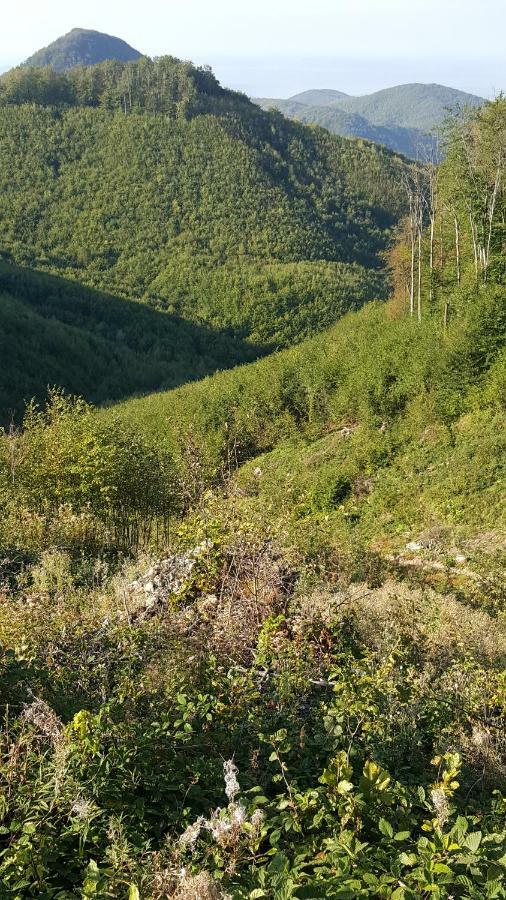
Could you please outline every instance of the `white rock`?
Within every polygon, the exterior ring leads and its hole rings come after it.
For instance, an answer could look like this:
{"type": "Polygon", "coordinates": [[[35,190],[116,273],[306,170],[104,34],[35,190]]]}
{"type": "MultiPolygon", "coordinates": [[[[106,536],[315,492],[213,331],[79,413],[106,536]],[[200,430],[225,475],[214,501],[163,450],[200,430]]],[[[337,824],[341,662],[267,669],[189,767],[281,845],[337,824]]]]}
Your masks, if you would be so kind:
{"type": "Polygon", "coordinates": [[[414,541],[410,541],[412,542],[407,543],[405,549],[409,551],[417,552],[421,550],[422,549],[422,545],[418,542],[414,541]]]}

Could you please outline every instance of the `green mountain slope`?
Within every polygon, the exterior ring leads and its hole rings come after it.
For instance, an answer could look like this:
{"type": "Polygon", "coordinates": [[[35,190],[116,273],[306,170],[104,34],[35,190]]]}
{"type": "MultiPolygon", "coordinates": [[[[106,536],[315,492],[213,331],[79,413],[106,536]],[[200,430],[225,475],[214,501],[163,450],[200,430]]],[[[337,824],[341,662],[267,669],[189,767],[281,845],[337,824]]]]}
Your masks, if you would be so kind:
{"type": "Polygon", "coordinates": [[[334,104],[309,106],[293,100],[277,100],[260,98],[255,101],[264,109],[277,109],[288,117],[309,125],[318,125],[339,136],[363,138],[383,145],[394,151],[413,159],[430,158],[434,139],[419,129],[396,126],[387,126],[375,125],[362,115],[343,110],[334,104]]]}
{"type": "Polygon", "coordinates": [[[115,418],[142,431],[177,455],[180,431],[190,430],[210,475],[221,470],[233,449],[234,461],[246,465],[237,496],[247,497],[256,514],[290,519],[301,540],[305,521],[308,541],[323,527],[329,514],[335,541],[350,546],[384,542],[391,549],[433,524],[448,529],[448,536],[499,526],[503,518],[501,484],[504,477],[504,395],[506,323],[503,288],[493,286],[482,290],[467,318],[456,322],[450,336],[430,317],[421,326],[412,320],[394,318],[390,309],[375,303],[356,313],[350,313],[326,333],[267,358],[171,391],[127,402],[100,414],[108,421],[115,418]]]}
{"type": "Polygon", "coordinates": [[[123,62],[134,61],[141,57],[140,53],[121,39],[97,31],[78,28],[74,28],[67,34],[59,38],[46,47],[38,51],[28,58],[23,65],[31,67],[41,67],[50,66],[56,71],[64,71],[77,66],[94,65],[109,60],[115,60],[123,62]]]}
{"type": "Polygon", "coordinates": [[[167,58],[158,61],[77,69],[64,76],[47,75],[43,70],[16,71],[0,82],[0,250],[15,263],[47,271],[169,311],[189,321],[233,330],[237,336],[262,346],[285,345],[328,326],[347,309],[387,294],[382,255],[406,203],[401,179],[406,163],[383,150],[313,131],[262,111],[243,96],[222,89],[210,72],[167,58]],[[37,106],[21,102],[39,90],[37,106]]]}
{"type": "Polygon", "coordinates": [[[430,132],[447,117],[449,113],[467,107],[478,107],[484,103],[484,98],[438,84],[419,84],[415,83],[388,88],[363,97],[347,97],[337,101],[340,108],[348,112],[365,116],[374,125],[397,126],[430,132]]]}
{"type": "Polygon", "coordinates": [[[44,409],[29,408],[21,428],[0,432],[0,656],[5,723],[2,731],[0,873],[3,897],[107,897],[152,900],[246,900],[294,897],[504,900],[506,749],[504,740],[506,632],[504,583],[506,448],[506,321],[504,252],[506,99],[500,99],[448,129],[447,152],[424,198],[433,219],[414,236],[403,227],[390,253],[395,293],[389,304],[374,303],[346,315],[326,332],[259,361],[162,393],[99,410],[54,391],[44,409]],[[406,285],[420,291],[415,309],[406,285]]]}
{"type": "Polygon", "coordinates": [[[18,420],[26,402],[33,398],[41,402],[45,399],[48,387],[57,385],[68,393],[79,394],[95,404],[177,385],[213,371],[255,358],[261,351],[252,344],[247,344],[228,334],[184,321],[177,317],[128,300],[85,288],[78,283],[0,262],[0,422],[7,425],[13,415],[18,420]]]}
{"type": "Polygon", "coordinates": [[[449,114],[465,108],[481,106],[484,102],[482,98],[440,85],[409,84],[384,90],[362,97],[354,97],[331,91],[309,91],[285,100],[260,98],[255,101],[264,109],[276,108],[289,117],[305,123],[321,125],[333,133],[343,136],[356,136],[380,143],[395,151],[414,159],[426,159],[431,157],[435,142],[432,134],[449,114]]]}
{"type": "Polygon", "coordinates": [[[112,413],[133,426],[134,422],[172,452],[178,453],[177,434],[190,426],[211,478],[233,458],[234,465],[252,461],[236,497],[248,495],[259,516],[265,507],[298,530],[307,519],[308,539],[312,529],[326,528],[326,516],[330,516],[338,539],[353,545],[397,547],[398,539],[435,524],[453,534],[498,527],[503,519],[505,361],[506,321],[504,255],[504,218],[506,195],[502,183],[506,103],[500,98],[466,120],[456,119],[448,140],[447,155],[439,167],[434,228],[420,231],[415,292],[419,289],[418,312],[410,306],[410,235],[406,232],[391,255],[397,293],[389,305],[373,304],[346,316],[324,334],[255,363],[170,392],[125,403],[112,413]],[[475,242],[486,241],[489,251],[475,272],[475,242]],[[447,203],[458,221],[458,241],[455,245],[455,222],[447,219],[447,203]],[[492,209],[488,232],[482,210],[492,209]],[[486,196],[493,193],[493,208],[486,196]]]}

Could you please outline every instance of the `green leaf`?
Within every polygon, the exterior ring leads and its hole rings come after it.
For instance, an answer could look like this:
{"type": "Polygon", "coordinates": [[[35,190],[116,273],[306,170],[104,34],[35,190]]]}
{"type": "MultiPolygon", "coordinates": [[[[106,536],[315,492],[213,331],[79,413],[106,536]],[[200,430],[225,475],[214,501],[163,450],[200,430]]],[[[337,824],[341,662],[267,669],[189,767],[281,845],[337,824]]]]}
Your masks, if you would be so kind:
{"type": "Polygon", "coordinates": [[[288,872],[289,865],[289,861],[285,854],[281,852],[277,852],[271,861],[269,865],[269,871],[273,873],[284,873],[288,872]]]}
{"type": "Polygon", "coordinates": [[[450,867],[443,863],[439,862],[434,865],[434,872],[438,874],[452,874],[452,871],[450,867]]]}
{"type": "Polygon", "coordinates": [[[344,794],[348,793],[353,790],[353,784],[347,780],[343,780],[338,783],[337,788],[337,792],[340,794],[344,794]]]}
{"type": "Polygon", "coordinates": [[[131,884],[129,889],[128,900],[140,900],[140,895],[138,887],[134,884],[131,884]]]}
{"type": "Polygon", "coordinates": [[[391,825],[388,821],[383,818],[380,818],[378,824],[379,829],[382,834],[390,839],[392,839],[394,835],[393,829],[391,825]]]}
{"type": "Polygon", "coordinates": [[[458,816],[454,825],[455,830],[461,834],[465,834],[468,830],[468,823],[467,819],[463,816],[458,816]]]}
{"type": "Polygon", "coordinates": [[[465,836],[462,843],[467,848],[473,853],[476,853],[481,843],[482,837],[481,831],[477,831],[469,833],[465,836]]]}
{"type": "Polygon", "coordinates": [[[86,874],[83,886],[84,897],[89,897],[97,894],[100,877],[100,872],[97,864],[94,860],[90,860],[86,870],[86,874]]]}
{"type": "Polygon", "coordinates": [[[413,853],[409,853],[401,852],[398,857],[399,861],[402,865],[411,866],[415,865],[417,863],[418,859],[417,855],[413,853]]]}

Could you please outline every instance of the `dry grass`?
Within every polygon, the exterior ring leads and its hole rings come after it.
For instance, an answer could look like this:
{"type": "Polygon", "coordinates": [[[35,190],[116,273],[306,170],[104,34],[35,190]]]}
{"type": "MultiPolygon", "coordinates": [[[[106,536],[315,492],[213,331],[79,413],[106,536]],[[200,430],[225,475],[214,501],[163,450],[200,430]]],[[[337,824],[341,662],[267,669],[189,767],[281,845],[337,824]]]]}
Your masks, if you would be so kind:
{"type": "Polygon", "coordinates": [[[500,670],[506,665],[506,620],[493,617],[485,611],[473,608],[459,601],[452,595],[442,595],[430,589],[414,589],[401,582],[388,580],[380,587],[371,589],[365,584],[351,585],[347,590],[330,593],[324,589],[297,600],[294,612],[300,624],[318,619],[328,625],[351,620],[356,634],[363,643],[378,651],[385,651],[403,637],[418,642],[425,656],[432,659],[441,658],[446,661],[471,657],[484,666],[500,670]]]}
{"type": "Polygon", "coordinates": [[[149,895],[152,900],[232,900],[231,896],[223,892],[219,884],[205,871],[193,876],[188,873],[183,869],[176,875],[171,872],[162,870],[155,874],[149,895]]]}

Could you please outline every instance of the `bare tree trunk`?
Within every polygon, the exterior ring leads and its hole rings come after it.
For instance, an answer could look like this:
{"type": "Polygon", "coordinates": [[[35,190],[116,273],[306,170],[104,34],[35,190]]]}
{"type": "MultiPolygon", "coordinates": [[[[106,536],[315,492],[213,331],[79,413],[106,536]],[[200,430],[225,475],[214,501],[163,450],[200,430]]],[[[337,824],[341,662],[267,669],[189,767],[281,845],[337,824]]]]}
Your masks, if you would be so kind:
{"type": "Polygon", "coordinates": [[[479,280],[479,251],[476,226],[471,209],[469,212],[469,218],[471,233],[473,247],[473,251],[475,270],[476,283],[478,286],[479,280]]]}
{"type": "Polygon", "coordinates": [[[414,315],[414,295],[415,273],[415,237],[412,232],[411,239],[411,261],[410,284],[410,316],[413,317],[414,315]]]}
{"type": "Polygon", "coordinates": [[[456,263],[456,276],[457,284],[460,285],[461,279],[460,256],[460,227],[458,218],[456,214],[454,214],[455,236],[456,263]]]}
{"type": "Polygon", "coordinates": [[[500,157],[498,164],[494,186],[491,198],[488,207],[487,223],[488,229],[486,244],[484,264],[484,280],[487,281],[488,269],[490,254],[491,242],[493,227],[493,223],[497,198],[499,190],[501,177],[502,160],[500,157]]]}
{"type": "Polygon", "coordinates": [[[431,215],[430,226],[430,239],[429,262],[429,300],[432,307],[433,295],[433,280],[434,258],[434,240],[435,224],[435,220],[433,215],[431,215]]]}
{"type": "Polygon", "coordinates": [[[422,230],[421,223],[418,232],[418,279],[417,302],[417,312],[418,322],[421,322],[422,318],[421,296],[422,278],[422,230]]]}
{"type": "Polygon", "coordinates": [[[429,179],[428,192],[426,196],[426,205],[428,209],[430,225],[429,269],[429,300],[432,305],[434,292],[433,287],[434,261],[434,249],[436,220],[439,203],[439,190],[438,179],[439,175],[437,165],[438,150],[437,147],[433,149],[432,159],[428,167],[428,175],[429,179]]]}

